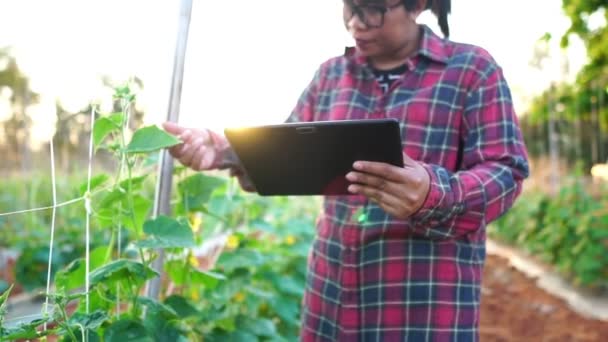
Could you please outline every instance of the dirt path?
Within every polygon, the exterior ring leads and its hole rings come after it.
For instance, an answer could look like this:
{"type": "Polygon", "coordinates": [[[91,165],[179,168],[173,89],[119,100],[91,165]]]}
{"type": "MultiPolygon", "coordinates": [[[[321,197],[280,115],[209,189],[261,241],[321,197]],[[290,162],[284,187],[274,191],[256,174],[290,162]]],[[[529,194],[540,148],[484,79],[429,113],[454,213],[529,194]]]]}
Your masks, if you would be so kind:
{"type": "Polygon", "coordinates": [[[535,286],[534,282],[510,266],[506,260],[493,255],[488,255],[483,279],[480,334],[482,342],[491,341],[537,341],[541,342],[558,341],[608,341],[608,322],[583,318],[568,307],[566,303],[552,296],[535,286]]]}

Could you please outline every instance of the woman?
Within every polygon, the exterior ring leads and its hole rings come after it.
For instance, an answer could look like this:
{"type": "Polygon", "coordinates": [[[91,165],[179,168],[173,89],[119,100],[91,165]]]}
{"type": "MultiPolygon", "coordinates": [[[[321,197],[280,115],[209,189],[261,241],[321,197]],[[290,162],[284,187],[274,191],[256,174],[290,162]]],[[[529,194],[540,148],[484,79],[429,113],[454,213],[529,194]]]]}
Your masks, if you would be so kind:
{"type": "MultiPolygon", "coordinates": [[[[528,174],[527,154],[512,104],[510,92],[501,69],[487,52],[476,46],[455,43],[437,36],[426,26],[417,24],[416,19],[427,8],[434,12],[445,37],[449,35],[447,16],[450,10],[450,0],[403,0],[344,0],[344,24],[356,42],[356,47],[347,49],[344,55],[330,59],[321,65],[312,81],[302,95],[288,122],[396,117],[401,122],[404,151],[404,167],[395,167],[387,164],[359,161],[347,176],[353,196],[327,197],[317,224],[317,233],[311,254],[303,311],[301,336],[304,341],[476,341],[478,334],[481,277],[485,258],[486,225],[509,209],[521,191],[522,181],[528,174]],[[363,206],[368,218],[361,223],[356,216],[363,206]]],[[[207,130],[197,130],[166,124],[165,129],[181,138],[185,143],[170,150],[173,156],[197,171],[223,167],[230,147],[224,138],[207,130]]],[[[243,172],[232,168],[245,188],[251,189],[243,172]]]]}

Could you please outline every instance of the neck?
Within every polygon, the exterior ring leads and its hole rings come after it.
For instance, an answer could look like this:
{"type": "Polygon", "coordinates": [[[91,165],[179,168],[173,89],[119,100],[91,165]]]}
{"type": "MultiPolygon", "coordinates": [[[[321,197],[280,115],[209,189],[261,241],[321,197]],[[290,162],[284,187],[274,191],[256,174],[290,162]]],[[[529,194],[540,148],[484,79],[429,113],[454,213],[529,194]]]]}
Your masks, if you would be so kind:
{"type": "Polygon", "coordinates": [[[405,60],[415,54],[419,49],[421,33],[421,29],[416,26],[416,29],[412,30],[413,34],[405,40],[405,42],[398,48],[390,53],[380,56],[370,57],[370,61],[374,68],[381,70],[390,70],[403,64],[405,60]]]}

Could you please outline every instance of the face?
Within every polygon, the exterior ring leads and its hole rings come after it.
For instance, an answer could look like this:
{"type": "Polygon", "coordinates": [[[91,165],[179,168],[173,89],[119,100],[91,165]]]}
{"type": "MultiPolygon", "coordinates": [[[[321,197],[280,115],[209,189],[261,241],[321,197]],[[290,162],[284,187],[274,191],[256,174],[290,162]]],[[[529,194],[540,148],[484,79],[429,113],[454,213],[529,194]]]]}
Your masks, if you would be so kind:
{"type": "Polygon", "coordinates": [[[381,59],[400,58],[404,49],[412,48],[412,45],[417,45],[418,27],[415,20],[420,11],[412,12],[407,11],[400,0],[344,0],[344,22],[347,29],[356,42],[357,49],[362,55],[371,59],[381,59]]]}

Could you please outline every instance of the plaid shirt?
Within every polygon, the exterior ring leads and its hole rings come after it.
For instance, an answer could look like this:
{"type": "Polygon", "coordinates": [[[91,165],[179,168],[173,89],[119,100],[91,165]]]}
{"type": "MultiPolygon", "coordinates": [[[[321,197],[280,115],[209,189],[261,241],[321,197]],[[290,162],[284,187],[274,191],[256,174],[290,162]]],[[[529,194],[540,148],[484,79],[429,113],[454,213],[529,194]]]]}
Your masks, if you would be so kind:
{"type": "Polygon", "coordinates": [[[431,177],[430,192],[422,208],[407,220],[396,219],[362,196],[334,196],[325,198],[322,212],[317,222],[317,233],[310,256],[303,310],[301,337],[303,341],[478,341],[480,286],[485,257],[485,226],[509,209],[521,190],[522,181],[528,174],[527,154],[512,104],[510,92],[501,69],[489,54],[481,48],[441,39],[423,25],[420,50],[405,62],[408,71],[384,94],[365,59],[349,48],[344,56],[333,58],[322,64],[298,102],[288,122],[396,117],[401,123],[404,152],[424,165],[431,177]]]}

